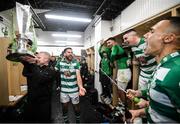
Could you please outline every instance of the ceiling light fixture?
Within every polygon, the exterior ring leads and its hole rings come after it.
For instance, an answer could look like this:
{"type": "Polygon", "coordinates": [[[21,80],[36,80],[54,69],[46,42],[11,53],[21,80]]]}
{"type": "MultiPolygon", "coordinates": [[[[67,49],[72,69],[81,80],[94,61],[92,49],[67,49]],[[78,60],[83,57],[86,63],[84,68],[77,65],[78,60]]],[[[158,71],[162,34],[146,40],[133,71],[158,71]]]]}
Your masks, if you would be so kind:
{"type": "Polygon", "coordinates": [[[81,38],[82,36],[81,35],[69,34],[52,34],[53,37],[62,37],[71,38],[69,37],[74,38],[81,38]]]}
{"type": "Polygon", "coordinates": [[[54,42],[63,44],[64,43],[65,45],[67,41],[58,41],[60,40],[54,42]]]}
{"type": "Polygon", "coordinates": [[[89,22],[87,23],[91,22],[91,19],[85,18],[69,17],[67,16],[61,16],[55,15],[45,14],[45,17],[51,19],[65,20],[70,21],[84,22],[89,22]]]}

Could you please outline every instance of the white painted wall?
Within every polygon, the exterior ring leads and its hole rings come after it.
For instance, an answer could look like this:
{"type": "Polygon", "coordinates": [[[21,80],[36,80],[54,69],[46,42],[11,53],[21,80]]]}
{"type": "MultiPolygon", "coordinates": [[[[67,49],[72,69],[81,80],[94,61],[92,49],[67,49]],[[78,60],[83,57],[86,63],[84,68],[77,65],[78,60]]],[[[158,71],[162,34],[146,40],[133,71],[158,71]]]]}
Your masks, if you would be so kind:
{"type": "Polygon", "coordinates": [[[101,39],[109,39],[107,38],[112,37],[112,32],[110,28],[112,27],[112,21],[106,21],[102,20],[101,23],[101,39]]]}
{"type": "Polygon", "coordinates": [[[40,29],[36,29],[35,32],[36,30],[37,40],[38,40],[37,44],[40,45],[59,45],[64,43],[63,41],[68,41],[66,43],[66,45],[83,45],[83,39],[84,41],[83,34],[85,33],[81,32],[71,31],[65,32],[61,32],[47,31],[43,31],[40,29]],[[80,38],[67,38],[53,37],[52,34],[59,34],[57,33],[62,33],[73,34],[82,35],[82,37],[80,38]],[[57,42],[55,41],[60,41],[58,42],[57,42]],[[59,42],[61,41],[63,42],[59,42]]]}
{"type": "Polygon", "coordinates": [[[0,24],[0,37],[4,37],[4,35],[2,31],[2,28],[5,28],[5,26],[1,21],[0,24]]]}
{"type": "MultiPolygon", "coordinates": [[[[95,54],[94,58],[95,56],[94,60],[95,70],[98,71],[99,69],[100,57],[98,53],[99,44],[98,41],[99,41],[103,38],[101,37],[102,35],[101,36],[102,28],[102,21],[98,21],[95,25],[96,25],[95,30],[95,39],[94,44],[95,54]]],[[[99,73],[95,73],[95,80],[94,78],[95,85],[94,83],[96,90],[97,88],[98,94],[99,99],[98,97],[99,101],[100,99],[100,95],[102,92],[102,87],[100,82],[99,81],[99,73]]]]}
{"type": "Polygon", "coordinates": [[[115,36],[119,34],[120,34],[121,30],[121,15],[117,16],[113,21],[112,19],[112,24],[113,30],[112,31],[112,35],[115,36]]]}
{"type": "Polygon", "coordinates": [[[86,29],[84,33],[84,47],[87,48],[92,46],[95,44],[93,43],[95,40],[95,28],[93,27],[93,23],[90,23],[90,24],[86,29]]]}
{"type": "Polygon", "coordinates": [[[89,25],[86,29],[84,33],[84,44],[85,48],[88,48],[95,45],[97,42],[103,39],[106,39],[112,36],[112,31],[111,33],[110,29],[112,26],[112,22],[110,21],[105,21],[100,19],[99,21],[98,21],[94,24],[95,23],[94,22],[89,25]],[[93,27],[93,23],[94,25],[93,27]]]}
{"type": "Polygon", "coordinates": [[[94,20],[92,21],[91,22],[86,29],[84,33],[84,47],[87,48],[88,48],[95,45],[95,43],[98,39],[100,35],[98,33],[97,35],[98,29],[100,31],[99,33],[101,34],[101,31],[99,26],[101,26],[98,24],[101,24],[101,18],[98,17],[100,16],[96,16],[94,20]]]}
{"type": "MultiPolygon", "coordinates": [[[[66,47],[42,47],[38,46],[37,52],[41,51],[45,51],[51,54],[52,55],[59,56],[66,47]]],[[[81,54],[81,49],[85,48],[83,47],[70,47],[73,49],[73,53],[76,55],[80,56],[81,54]]]]}
{"type": "Polygon", "coordinates": [[[162,12],[168,9],[169,9],[174,6],[180,4],[180,0],[136,0],[124,10],[122,11],[121,16],[121,25],[122,31],[142,21],[149,18],[162,12]]]}
{"type": "MultiPolygon", "coordinates": [[[[61,32],[44,31],[43,31],[40,29],[36,29],[37,39],[38,51],[46,51],[50,53],[51,54],[56,55],[60,55],[60,54],[65,47],[65,46],[62,45],[65,45],[66,43],[67,47],[70,45],[77,46],[81,46],[85,45],[83,43],[84,35],[83,37],[84,33],[82,32],[78,32],[72,31],[64,32],[70,34],[75,34],[82,35],[82,37],[80,38],[65,38],[53,37],[52,34],[55,33],[63,33],[61,32]],[[53,47],[54,45],[58,46],[62,46],[64,47],[53,47]],[[43,46],[44,45],[46,46],[43,46]]],[[[81,55],[81,49],[83,49],[83,47],[72,47],[75,54],[77,55],[81,55]]]]}
{"type": "Polygon", "coordinates": [[[12,20],[11,22],[12,16],[12,9],[8,10],[0,12],[0,16],[3,17],[3,22],[0,22],[0,37],[4,37],[4,34],[2,32],[2,28],[3,28],[7,27],[8,31],[8,38],[12,33],[12,26],[11,28],[12,24],[12,20]]]}

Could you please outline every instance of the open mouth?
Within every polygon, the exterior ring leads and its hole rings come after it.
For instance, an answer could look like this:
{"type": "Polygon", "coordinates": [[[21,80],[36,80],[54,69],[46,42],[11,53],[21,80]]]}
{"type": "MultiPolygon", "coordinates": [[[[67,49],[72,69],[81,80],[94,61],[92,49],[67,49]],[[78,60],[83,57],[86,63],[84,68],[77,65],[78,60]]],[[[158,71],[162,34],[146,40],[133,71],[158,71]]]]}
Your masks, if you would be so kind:
{"type": "Polygon", "coordinates": [[[70,55],[68,58],[71,59],[74,57],[70,55]]]}
{"type": "Polygon", "coordinates": [[[129,42],[123,42],[122,45],[124,46],[128,46],[129,44],[129,42]]]}

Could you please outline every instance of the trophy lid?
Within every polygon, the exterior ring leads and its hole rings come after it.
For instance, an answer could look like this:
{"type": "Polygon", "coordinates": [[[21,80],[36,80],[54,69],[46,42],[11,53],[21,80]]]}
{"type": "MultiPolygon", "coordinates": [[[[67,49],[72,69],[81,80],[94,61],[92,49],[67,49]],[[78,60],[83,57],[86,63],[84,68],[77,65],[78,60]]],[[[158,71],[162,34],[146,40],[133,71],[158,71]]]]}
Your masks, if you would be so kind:
{"type": "Polygon", "coordinates": [[[24,56],[29,56],[34,58],[35,56],[31,53],[27,52],[29,53],[12,53],[7,55],[6,58],[7,59],[11,61],[18,62],[22,61],[21,60],[21,57],[24,56]]]}

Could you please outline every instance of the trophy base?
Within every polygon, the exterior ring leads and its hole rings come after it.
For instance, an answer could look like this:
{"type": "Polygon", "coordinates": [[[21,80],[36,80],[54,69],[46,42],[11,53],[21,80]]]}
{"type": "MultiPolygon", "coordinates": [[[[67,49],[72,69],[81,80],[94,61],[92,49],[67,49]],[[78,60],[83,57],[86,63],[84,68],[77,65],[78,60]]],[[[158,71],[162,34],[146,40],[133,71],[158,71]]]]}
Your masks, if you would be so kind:
{"type": "Polygon", "coordinates": [[[7,59],[11,61],[18,62],[22,61],[21,60],[21,57],[24,56],[29,56],[34,58],[35,56],[31,53],[11,53],[7,55],[6,58],[7,59]]]}

